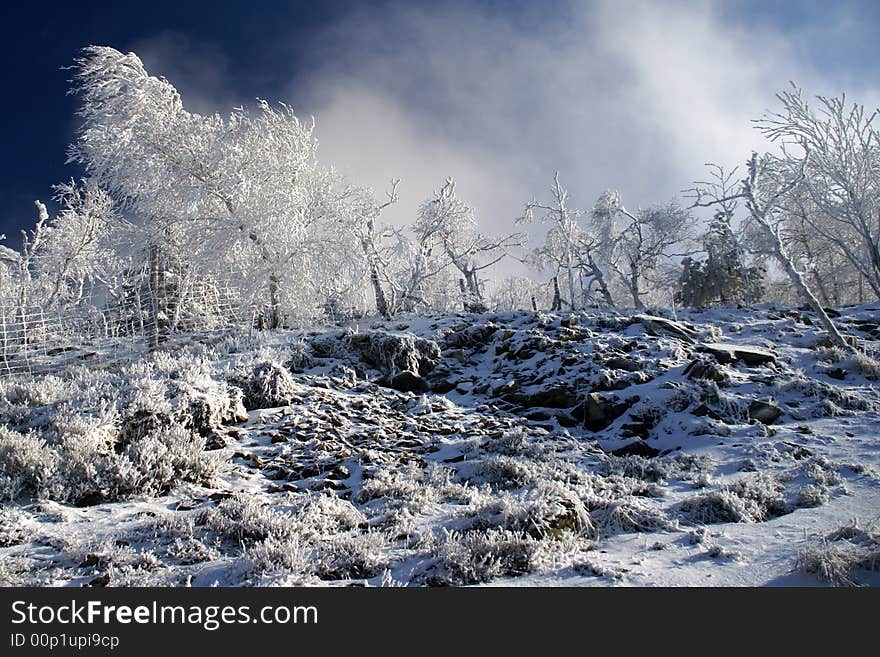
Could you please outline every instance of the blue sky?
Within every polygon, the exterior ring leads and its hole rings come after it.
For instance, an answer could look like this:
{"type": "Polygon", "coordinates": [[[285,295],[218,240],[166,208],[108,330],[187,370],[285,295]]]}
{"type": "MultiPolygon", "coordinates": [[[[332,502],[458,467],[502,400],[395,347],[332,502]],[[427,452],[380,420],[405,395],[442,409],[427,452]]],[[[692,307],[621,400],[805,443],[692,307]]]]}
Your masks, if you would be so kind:
{"type": "Polygon", "coordinates": [[[527,199],[544,194],[557,168],[579,205],[588,208],[603,189],[616,186],[629,206],[667,200],[701,174],[704,161],[738,164],[761,142],[748,123],[774,104],[773,94],[794,79],[810,93],[840,94],[876,107],[880,98],[880,75],[876,66],[880,36],[880,3],[803,1],[671,2],[336,2],[116,2],[36,3],[5,9],[2,122],[6,131],[0,181],[0,230],[18,247],[18,229],[34,222],[33,199],[49,200],[52,184],[80,174],[63,161],[76,127],[75,100],[66,94],[69,71],[62,70],[84,45],[99,44],[137,52],[152,73],[165,76],[182,91],[185,105],[198,112],[224,111],[258,97],[291,103],[299,113],[316,115],[320,157],[358,182],[380,189],[391,177],[403,177],[400,203],[391,219],[409,221],[419,202],[451,175],[489,230],[504,230],[527,199]]]}

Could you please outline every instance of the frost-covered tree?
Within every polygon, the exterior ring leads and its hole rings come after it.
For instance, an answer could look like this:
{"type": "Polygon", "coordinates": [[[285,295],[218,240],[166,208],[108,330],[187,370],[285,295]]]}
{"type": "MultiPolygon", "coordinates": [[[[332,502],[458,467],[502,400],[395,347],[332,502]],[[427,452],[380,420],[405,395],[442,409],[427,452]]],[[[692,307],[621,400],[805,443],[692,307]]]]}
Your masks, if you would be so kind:
{"type": "Polygon", "coordinates": [[[803,181],[810,154],[807,148],[797,167],[792,166],[792,160],[779,158],[771,155],[760,156],[754,151],[747,163],[747,174],[732,193],[720,199],[711,191],[699,186],[692,190],[694,197],[693,207],[709,207],[729,203],[734,200],[742,200],[749,214],[750,219],[765,240],[769,251],[786,274],[791,284],[814,312],[833,343],[845,351],[852,351],[853,347],[843,337],[815,295],[803,273],[799,270],[788,246],[784,229],[786,218],[783,201],[789,193],[803,181]]]}
{"type": "MultiPolygon", "coordinates": [[[[763,254],[772,254],[757,245],[765,241],[760,234],[737,221],[737,212],[741,204],[736,191],[740,183],[736,178],[737,170],[728,171],[719,165],[708,164],[708,178],[698,183],[700,196],[715,200],[717,210],[699,239],[706,257],[700,258],[689,256],[683,259],[674,299],[676,303],[691,306],[702,306],[740,302],[749,305],[758,301],[764,293],[766,272],[761,260],[763,254]]],[[[696,190],[688,190],[692,196],[696,190]]]]}
{"type": "Polygon", "coordinates": [[[681,271],[675,296],[676,303],[688,306],[703,306],[741,302],[748,304],[758,301],[762,297],[765,271],[759,264],[746,264],[747,254],[742,242],[735,233],[732,224],[733,216],[720,211],[715,214],[700,239],[706,259],[696,259],[690,256],[683,258],[681,271]]]}
{"type": "Polygon", "coordinates": [[[783,107],[780,111],[767,113],[756,125],[764,135],[783,146],[781,155],[772,155],[776,169],[798,169],[803,163],[803,175],[798,184],[786,189],[786,194],[778,200],[781,211],[791,214],[803,225],[801,247],[809,247],[809,258],[816,258],[824,250],[817,238],[844,258],[872,290],[875,298],[880,298],[880,134],[876,125],[878,110],[868,113],[861,104],[848,105],[845,95],[832,98],[816,96],[816,107],[811,105],[803,91],[792,83],[792,90],[776,94],[783,107]],[[805,160],[801,155],[804,150],[810,154],[805,160]]]}
{"type": "Polygon", "coordinates": [[[687,254],[677,252],[688,249],[695,220],[688,210],[683,208],[675,201],[631,212],[624,207],[618,191],[607,191],[600,196],[593,209],[592,217],[602,236],[601,244],[610,266],[624,286],[636,308],[645,308],[644,298],[651,290],[660,287],[662,265],[671,258],[687,254]]]}
{"type": "Polygon", "coordinates": [[[538,220],[551,226],[545,235],[543,244],[533,251],[528,260],[538,270],[550,270],[553,274],[552,282],[554,290],[552,308],[559,310],[564,302],[572,309],[581,308],[595,301],[597,293],[605,305],[614,307],[614,300],[606,280],[603,267],[599,262],[598,253],[602,239],[593,225],[584,226],[582,220],[584,213],[581,209],[569,207],[570,194],[560,182],[557,171],[551,189],[552,203],[542,203],[534,199],[526,204],[524,213],[519,222],[533,223],[536,210],[543,212],[538,220]],[[563,301],[559,288],[559,276],[562,276],[567,292],[567,300],[563,301]]]}
{"type": "Polygon", "coordinates": [[[47,308],[56,304],[73,305],[80,303],[87,287],[96,283],[107,284],[109,280],[121,267],[118,254],[122,248],[120,242],[131,227],[115,211],[112,199],[92,181],[82,181],[78,184],[72,181],[56,185],[54,199],[63,206],[60,212],[43,230],[43,244],[37,254],[36,265],[43,284],[42,304],[47,308]]]}
{"type": "MultiPolygon", "coordinates": [[[[141,219],[146,243],[150,244],[150,279],[155,279],[160,250],[172,250],[184,264],[180,288],[185,288],[196,274],[208,272],[220,277],[235,275],[237,285],[253,299],[263,298],[270,326],[281,326],[286,312],[306,316],[323,304],[324,281],[316,281],[316,267],[327,265],[327,258],[320,255],[327,235],[342,235],[329,229],[339,220],[340,204],[345,197],[336,174],[317,165],[312,123],[302,123],[289,107],[258,100],[256,112],[237,107],[226,117],[204,116],[186,111],[178,93],[168,81],[150,76],[136,55],[104,47],[89,47],[77,61],[73,92],[80,96],[82,126],[69,158],[82,164],[95,183],[110,192],[123,208],[141,219]],[[311,298],[303,297],[303,291],[314,293],[311,298]]],[[[344,250],[359,248],[352,238],[344,250]]]]}
{"type": "Polygon", "coordinates": [[[478,228],[473,209],[457,196],[453,178],[447,178],[446,182],[433,196],[422,204],[413,230],[419,239],[419,243],[438,249],[452,266],[459,272],[464,309],[469,312],[481,312],[486,310],[479,274],[496,264],[507,255],[510,249],[521,245],[522,237],[517,234],[510,234],[499,237],[491,237],[484,234],[478,228]]]}

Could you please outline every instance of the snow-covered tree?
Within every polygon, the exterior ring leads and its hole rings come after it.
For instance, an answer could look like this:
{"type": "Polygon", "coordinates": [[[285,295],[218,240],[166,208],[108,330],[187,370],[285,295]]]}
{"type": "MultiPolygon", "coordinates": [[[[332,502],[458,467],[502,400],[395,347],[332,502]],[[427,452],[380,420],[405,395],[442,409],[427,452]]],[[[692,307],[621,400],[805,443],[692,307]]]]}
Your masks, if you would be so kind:
{"type": "Polygon", "coordinates": [[[553,274],[552,280],[554,291],[552,307],[558,310],[564,302],[572,309],[581,308],[593,302],[597,293],[606,306],[615,306],[614,301],[598,257],[601,237],[593,225],[585,227],[580,220],[585,215],[581,209],[569,207],[569,191],[560,183],[557,171],[551,188],[552,202],[547,204],[534,200],[526,204],[524,214],[519,220],[526,223],[533,223],[536,209],[541,211],[540,222],[551,225],[544,237],[544,243],[530,254],[529,260],[534,267],[541,270],[550,270],[553,274]],[[562,276],[568,293],[567,300],[563,302],[559,287],[559,276],[562,276]]]}
{"type": "Polygon", "coordinates": [[[73,305],[80,303],[87,286],[100,282],[105,284],[120,268],[119,252],[122,246],[119,242],[128,231],[129,225],[116,213],[111,197],[91,181],[82,181],[78,184],[72,181],[55,186],[55,199],[62,207],[60,213],[44,227],[42,248],[37,252],[36,265],[44,287],[41,303],[46,308],[56,304],[73,305]]]}
{"type": "Polygon", "coordinates": [[[483,292],[479,278],[480,272],[496,264],[508,254],[509,250],[522,244],[522,235],[509,234],[498,237],[490,237],[479,231],[473,209],[457,197],[453,178],[447,178],[446,182],[433,196],[420,206],[418,219],[412,229],[419,238],[419,242],[439,249],[448,261],[461,274],[460,284],[465,311],[481,312],[486,310],[483,292]]]}
{"type": "Polygon", "coordinates": [[[756,124],[764,135],[783,146],[782,155],[774,155],[776,169],[798,169],[803,162],[803,175],[798,184],[790,187],[778,201],[781,210],[795,216],[807,230],[801,232],[813,245],[802,242],[801,246],[809,246],[813,258],[825,250],[810,238],[816,236],[848,262],[870,288],[876,298],[880,298],[880,134],[876,125],[878,110],[868,113],[861,104],[848,105],[845,95],[832,98],[816,96],[817,108],[811,106],[803,91],[792,83],[792,90],[776,94],[783,107],[780,111],[768,113],[756,124]],[[803,159],[801,153],[806,150],[810,157],[803,159]]]}
{"type": "MultiPolygon", "coordinates": [[[[353,238],[344,245],[345,257],[337,251],[323,254],[327,237],[352,233],[334,231],[346,193],[334,172],[317,166],[312,123],[302,123],[289,107],[258,100],[256,112],[237,107],[227,116],[204,116],[186,111],[177,90],[167,81],[150,76],[136,55],[104,47],[89,47],[78,60],[73,91],[81,98],[83,123],[76,142],[70,149],[70,159],[83,164],[92,181],[110,192],[122,207],[141,219],[146,243],[150,245],[151,279],[156,279],[160,250],[171,250],[184,265],[180,287],[184,290],[196,274],[212,273],[219,278],[234,276],[236,285],[250,298],[263,301],[270,326],[281,326],[287,313],[304,316],[315,312],[338,285],[316,280],[319,273],[343,274],[342,268],[327,267],[329,254],[340,265],[358,245],[353,238]]],[[[337,238],[335,248],[344,243],[337,238]]]]}
{"type": "Polygon", "coordinates": [[[810,152],[806,149],[798,167],[791,166],[792,161],[769,155],[760,156],[754,151],[747,163],[747,176],[740,181],[737,189],[726,197],[718,198],[712,189],[708,190],[698,185],[693,191],[694,197],[693,207],[710,207],[741,199],[749,213],[750,219],[766,241],[767,248],[786,274],[791,284],[816,314],[820,323],[834,344],[845,351],[852,351],[853,347],[843,337],[813,292],[807,280],[798,268],[787,244],[784,227],[786,218],[783,201],[789,193],[803,181],[810,152]]]}
{"type": "Polygon", "coordinates": [[[624,207],[618,191],[607,191],[600,196],[593,209],[592,217],[602,236],[601,244],[610,266],[624,286],[636,308],[645,308],[644,297],[653,289],[660,288],[660,276],[663,264],[673,257],[687,255],[676,251],[686,251],[689,247],[695,220],[688,210],[683,208],[675,201],[631,212],[624,207]]]}

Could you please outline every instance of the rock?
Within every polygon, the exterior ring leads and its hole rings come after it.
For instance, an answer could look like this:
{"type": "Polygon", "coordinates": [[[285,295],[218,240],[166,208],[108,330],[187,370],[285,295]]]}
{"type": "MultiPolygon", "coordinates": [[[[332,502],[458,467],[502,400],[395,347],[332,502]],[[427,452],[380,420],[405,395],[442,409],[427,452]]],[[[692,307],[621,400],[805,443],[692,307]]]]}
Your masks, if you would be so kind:
{"type": "Polygon", "coordinates": [[[372,331],[365,333],[358,333],[347,336],[347,341],[367,364],[378,369],[386,376],[391,376],[399,372],[408,371],[423,376],[433,370],[441,356],[440,346],[434,341],[420,338],[411,333],[403,334],[394,334],[383,331],[372,331]]]}
{"type": "Polygon", "coordinates": [[[441,379],[433,381],[430,385],[432,391],[438,394],[445,394],[449,392],[455,388],[456,384],[448,379],[441,379]]]}
{"type": "Polygon", "coordinates": [[[402,371],[391,378],[387,386],[402,392],[408,392],[423,393],[428,391],[429,387],[426,381],[417,374],[410,371],[402,371]]]}
{"type": "Polygon", "coordinates": [[[838,380],[845,380],[848,372],[844,369],[839,367],[834,367],[823,370],[823,373],[831,378],[838,380]]]}
{"type": "Polygon", "coordinates": [[[641,323],[648,334],[657,336],[664,335],[668,335],[682,340],[688,343],[694,343],[699,334],[696,331],[682,323],[655,316],[644,314],[639,314],[632,317],[633,323],[641,323]]]}
{"type": "Polygon", "coordinates": [[[779,407],[771,403],[758,400],[752,400],[749,405],[748,410],[748,415],[750,419],[755,420],[764,424],[773,424],[781,417],[782,411],[779,407]]]}
{"type": "Polygon", "coordinates": [[[94,567],[100,564],[100,558],[97,554],[90,553],[79,565],[80,568],[85,568],[94,567]]]}
{"type": "Polygon", "coordinates": [[[467,365],[467,359],[462,349],[455,349],[448,352],[448,357],[453,358],[458,361],[462,365],[467,365]]]}
{"type": "Polygon", "coordinates": [[[604,360],[604,365],[609,368],[616,370],[620,370],[630,372],[635,372],[640,370],[644,365],[636,360],[618,356],[614,356],[604,360]]]}
{"type": "Polygon", "coordinates": [[[654,425],[649,422],[629,422],[621,425],[620,429],[619,436],[623,438],[636,437],[644,439],[648,438],[654,425]]]}
{"type": "Polygon", "coordinates": [[[226,448],[228,445],[226,438],[222,433],[213,433],[206,436],[204,449],[207,451],[212,451],[226,448]]]}
{"type": "Polygon", "coordinates": [[[93,587],[106,587],[110,583],[111,579],[109,572],[94,578],[90,581],[84,586],[93,587]]]}
{"type": "Polygon", "coordinates": [[[637,440],[622,447],[613,450],[609,453],[615,456],[639,456],[645,458],[653,458],[659,455],[660,451],[652,447],[642,440],[637,440]]]}
{"type": "Polygon", "coordinates": [[[489,339],[498,329],[493,323],[470,326],[465,325],[457,328],[443,338],[444,348],[453,349],[467,347],[472,347],[476,345],[485,345],[489,339]]]}
{"type": "Polygon", "coordinates": [[[741,362],[747,366],[752,367],[768,364],[776,361],[776,355],[771,352],[756,346],[744,346],[725,343],[706,343],[698,346],[697,351],[710,354],[720,363],[729,364],[741,362]]]}
{"type": "Polygon", "coordinates": [[[512,379],[504,383],[493,387],[492,392],[493,396],[498,397],[502,397],[517,390],[518,384],[516,380],[512,379]]]}
{"type": "Polygon", "coordinates": [[[566,386],[557,384],[547,388],[530,393],[511,393],[504,396],[506,400],[519,405],[525,408],[533,408],[537,407],[550,408],[570,408],[578,403],[582,397],[574,392],[566,386]]]}
{"type": "Polygon", "coordinates": [[[727,379],[727,375],[712,355],[704,355],[695,359],[688,364],[683,371],[684,375],[691,379],[698,380],[706,380],[718,382],[723,382],[727,379]]]}
{"type": "Polygon", "coordinates": [[[100,492],[96,491],[92,491],[83,495],[74,501],[74,505],[78,507],[85,507],[97,505],[105,501],[104,495],[100,492]]]}
{"type": "Polygon", "coordinates": [[[632,397],[626,400],[622,401],[604,396],[596,392],[589,394],[585,400],[572,411],[572,415],[583,422],[584,426],[592,431],[599,431],[606,428],[629,408],[638,401],[639,397],[632,397]]]}

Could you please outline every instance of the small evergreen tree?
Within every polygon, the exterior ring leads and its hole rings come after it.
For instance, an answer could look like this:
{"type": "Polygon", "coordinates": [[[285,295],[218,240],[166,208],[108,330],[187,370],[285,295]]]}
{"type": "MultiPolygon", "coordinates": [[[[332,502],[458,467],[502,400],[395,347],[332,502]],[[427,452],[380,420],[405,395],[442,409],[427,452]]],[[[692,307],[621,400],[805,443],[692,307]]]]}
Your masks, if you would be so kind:
{"type": "Polygon", "coordinates": [[[733,230],[731,225],[732,213],[722,211],[715,214],[702,238],[703,247],[708,256],[706,260],[698,261],[689,257],[682,260],[682,270],[675,298],[676,303],[687,306],[706,306],[716,304],[724,305],[737,302],[754,303],[765,293],[764,284],[765,272],[762,266],[746,264],[746,252],[733,230]]]}

